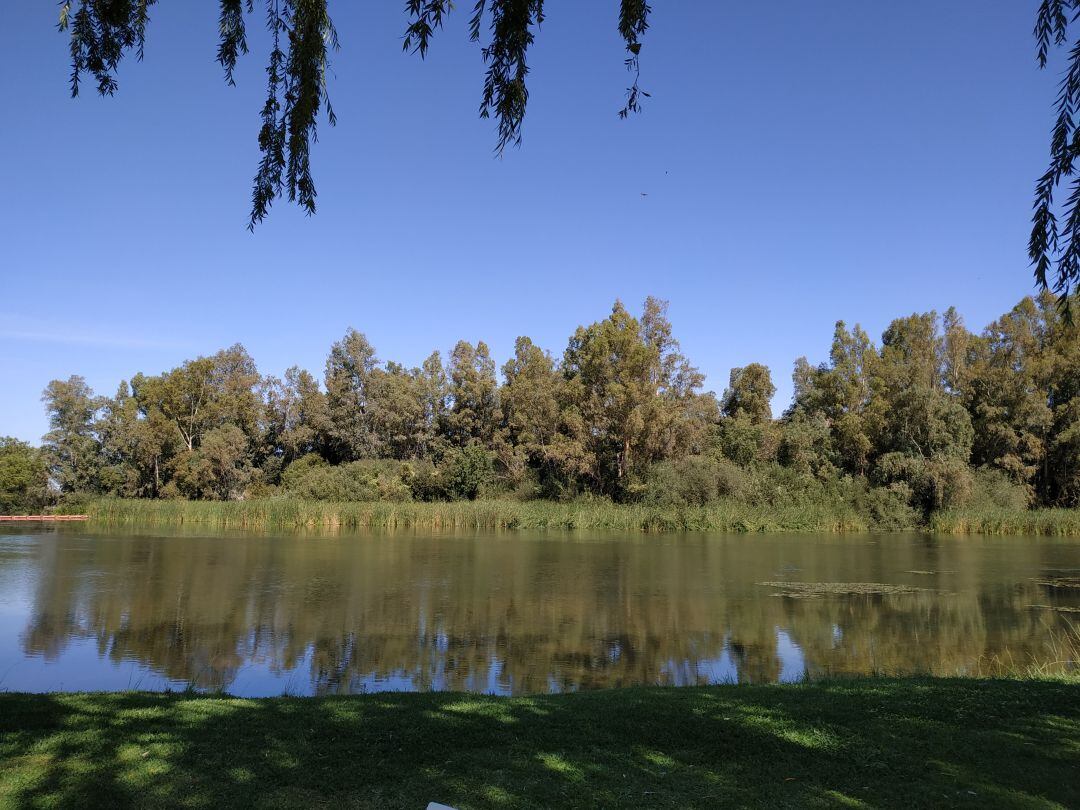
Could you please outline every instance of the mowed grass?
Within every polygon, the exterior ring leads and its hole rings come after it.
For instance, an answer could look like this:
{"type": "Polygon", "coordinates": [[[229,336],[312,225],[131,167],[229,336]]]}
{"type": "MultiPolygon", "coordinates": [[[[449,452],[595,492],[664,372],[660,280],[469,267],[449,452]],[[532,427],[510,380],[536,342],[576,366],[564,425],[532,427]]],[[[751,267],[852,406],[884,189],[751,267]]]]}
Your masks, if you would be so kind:
{"type": "Polygon", "coordinates": [[[657,807],[1080,807],[1080,682],[1056,680],[870,679],[794,685],[642,688],[516,698],[437,693],[253,700],[180,694],[0,694],[0,807],[252,807],[421,808],[434,799],[458,808],[657,807]]]}

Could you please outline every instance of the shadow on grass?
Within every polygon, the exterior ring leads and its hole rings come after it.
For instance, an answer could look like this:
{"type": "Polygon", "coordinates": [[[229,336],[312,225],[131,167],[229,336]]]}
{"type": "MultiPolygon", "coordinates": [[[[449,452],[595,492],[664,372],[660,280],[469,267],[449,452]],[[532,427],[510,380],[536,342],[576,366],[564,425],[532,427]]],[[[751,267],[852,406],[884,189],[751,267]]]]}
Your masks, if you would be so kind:
{"type": "Polygon", "coordinates": [[[506,699],[457,694],[382,694],[369,696],[254,700],[159,694],[0,694],[0,806],[373,807],[423,808],[432,799],[457,807],[738,806],[1080,806],[1080,684],[1053,681],[869,679],[811,685],[614,690],[568,695],[506,699]]]}

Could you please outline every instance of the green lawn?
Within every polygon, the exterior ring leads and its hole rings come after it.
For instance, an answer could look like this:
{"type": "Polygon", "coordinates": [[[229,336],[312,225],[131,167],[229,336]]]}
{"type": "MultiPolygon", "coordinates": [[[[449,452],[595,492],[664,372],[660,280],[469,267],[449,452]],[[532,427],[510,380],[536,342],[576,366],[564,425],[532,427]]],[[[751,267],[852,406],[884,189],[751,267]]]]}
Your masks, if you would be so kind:
{"type": "Polygon", "coordinates": [[[630,689],[508,699],[458,694],[381,694],[355,697],[246,699],[171,694],[0,694],[0,806],[293,807],[425,807],[430,800],[466,807],[965,806],[969,807],[1080,807],[1080,683],[1057,680],[869,679],[808,685],[630,689]]]}

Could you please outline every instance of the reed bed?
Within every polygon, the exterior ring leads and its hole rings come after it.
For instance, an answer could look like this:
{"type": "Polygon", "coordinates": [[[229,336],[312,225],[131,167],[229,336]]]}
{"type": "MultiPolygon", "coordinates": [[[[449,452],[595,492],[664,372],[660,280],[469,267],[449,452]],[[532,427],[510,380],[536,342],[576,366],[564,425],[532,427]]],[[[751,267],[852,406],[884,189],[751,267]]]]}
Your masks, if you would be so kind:
{"type": "Polygon", "coordinates": [[[971,534],[1004,535],[1080,536],[1080,509],[1055,509],[1013,510],[1001,509],[997,510],[962,510],[937,512],[931,516],[928,527],[931,532],[958,535],[971,534]]]}
{"type": "Polygon", "coordinates": [[[754,507],[736,502],[723,502],[705,507],[659,507],[640,505],[623,505],[602,501],[579,501],[571,502],[487,500],[450,502],[365,502],[341,503],[273,498],[230,502],[115,499],[98,499],[70,505],[69,509],[87,512],[92,523],[112,525],[189,526],[244,529],[307,528],[334,530],[365,529],[496,530],[609,530],[640,533],[703,531],[742,533],[779,532],[858,532],[868,528],[856,513],[816,506],[798,505],[783,509],[754,507]]]}
{"type": "MultiPolygon", "coordinates": [[[[268,498],[229,502],[172,500],[96,499],[70,503],[59,512],[89,514],[92,523],[109,525],[188,526],[247,529],[302,528],[329,530],[373,529],[478,530],[605,530],[640,533],[703,531],[733,533],[851,533],[879,530],[852,506],[841,503],[754,506],[733,499],[699,507],[654,506],[639,504],[619,504],[597,499],[566,502],[495,500],[440,502],[337,502],[268,498]]],[[[945,511],[932,514],[924,529],[934,533],[949,534],[1080,536],[1080,510],[1047,509],[1026,511],[945,511]]]]}

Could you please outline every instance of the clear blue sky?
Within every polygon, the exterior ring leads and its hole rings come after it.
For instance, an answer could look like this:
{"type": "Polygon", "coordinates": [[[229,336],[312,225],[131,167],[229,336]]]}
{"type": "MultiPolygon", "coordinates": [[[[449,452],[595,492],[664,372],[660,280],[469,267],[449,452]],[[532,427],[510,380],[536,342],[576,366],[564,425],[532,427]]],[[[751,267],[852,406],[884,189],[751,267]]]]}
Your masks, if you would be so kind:
{"type": "Polygon", "coordinates": [[[116,98],[67,97],[67,38],[55,32],[55,3],[14,0],[0,30],[0,82],[4,107],[0,259],[0,433],[36,441],[47,427],[39,395],[49,379],[80,373],[102,394],[138,371],[156,373],[239,340],[268,374],[297,363],[320,375],[328,347],[351,325],[368,334],[382,358],[413,364],[462,338],[487,340],[501,365],[522,333],[559,355],[575,326],[605,317],[616,296],[636,310],[649,293],[668,299],[676,336],[719,393],[732,367],[756,361],[770,365],[779,389],[773,410],[787,406],[794,359],[824,360],[836,319],[862,323],[876,337],[894,316],[954,305],[977,330],[1033,289],[1025,255],[1032,184],[1043,167],[1056,76],[1036,69],[1031,32],[1037,2],[908,2],[656,3],[642,55],[642,86],[653,94],[641,116],[618,121],[626,80],[613,2],[548,1],[548,18],[531,53],[530,103],[522,147],[493,159],[494,123],[476,118],[484,65],[464,32],[470,4],[460,4],[424,62],[401,53],[404,2],[332,3],[343,46],[335,59],[331,90],[340,125],[322,126],[314,157],[321,212],[310,219],[283,202],[252,236],[244,228],[257,153],[255,139],[264,85],[262,16],[252,17],[253,46],[230,89],[215,62],[216,4],[166,1],[155,8],[144,63],[124,63],[116,98]]]}

